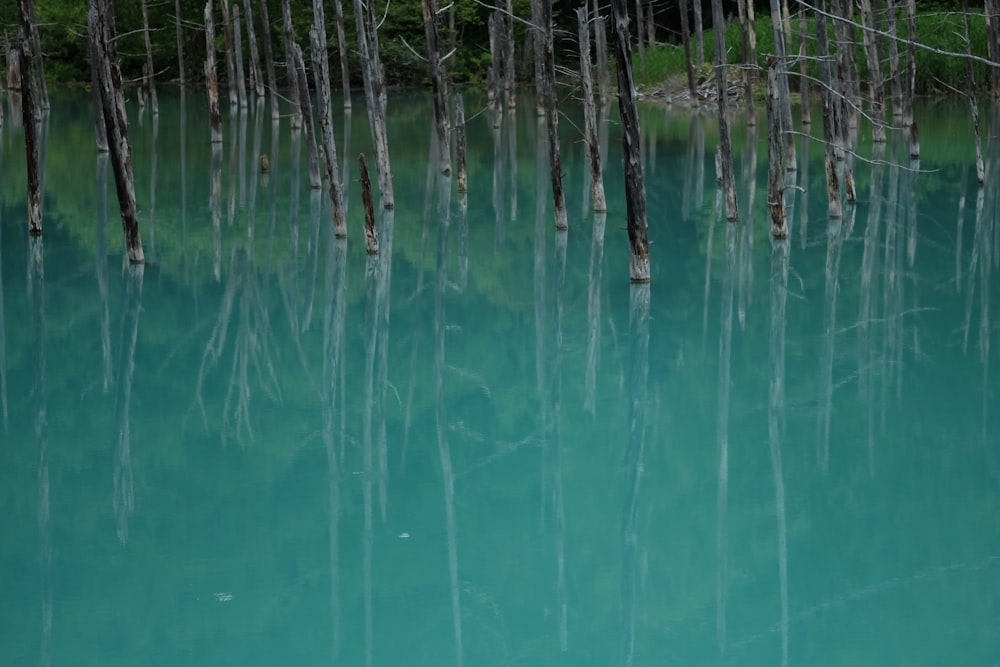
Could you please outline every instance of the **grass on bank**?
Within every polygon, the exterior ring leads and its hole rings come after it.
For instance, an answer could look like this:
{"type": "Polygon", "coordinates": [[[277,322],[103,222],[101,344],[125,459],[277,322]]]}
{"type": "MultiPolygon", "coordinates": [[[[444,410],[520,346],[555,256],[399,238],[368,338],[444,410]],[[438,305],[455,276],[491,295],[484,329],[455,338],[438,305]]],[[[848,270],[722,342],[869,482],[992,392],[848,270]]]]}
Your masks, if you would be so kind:
{"type": "MultiPolygon", "coordinates": [[[[686,88],[686,75],[683,44],[662,44],[646,49],[644,60],[633,52],[633,64],[635,81],[640,90],[661,88],[666,80],[682,81],[686,88]]],[[[964,58],[940,55],[918,48],[916,52],[916,86],[918,94],[950,94],[955,89],[964,90],[967,65],[964,58]]],[[[934,11],[917,15],[917,42],[942,51],[962,54],[966,52],[961,14],[956,12],[934,11]]],[[[774,53],[772,23],[769,15],[757,16],[754,27],[757,40],[757,66],[762,66],[767,56],[774,53]]],[[[985,18],[982,14],[969,14],[969,29],[973,55],[987,57],[985,18]]],[[[736,22],[726,24],[727,61],[731,64],[740,64],[744,61],[740,28],[736,22]]],[[[708,29],[704,34],[704,66],[695,72],[696,83],[711,77],[714,58],[714,32],[708,29]]],[[[789,69],[797,74],[799,70],[797,55],[800,43],[798,18],[793,16],[792,27],[793,37],[787,51],[793,57],[789,62],[789,69]]],[[[864,82],[868,76],[867,60],[859,28],[856,32],[858,73],[864,82]]],[[[807,22],[806,52],[808,57],[816,57],[815,22],[811,17],[807,22]]],[[[975,62],[973,67],[977,88],[987,85],[988,73],[985,65],[975,62]]],[[[897,21],[897,35],[906,36],[906,22],[897,21]]],[[[886,52],[882,56],[884,78],[888,76],[888,58],[886,52]]],[[[818,77],[816,61],[812,59],[809,69],[811,77],[818,77]]],[[[832,22],[828,21],[828,31],[833,45],[832,22]]],[[[905,54],[906,44],[899,43],[901,56],[905,54]]],[[[692,53],[696,47],[693,34],[691,44],[692,53]]],[[[887,51],[882,41],[880,51],[887,51]]]]}

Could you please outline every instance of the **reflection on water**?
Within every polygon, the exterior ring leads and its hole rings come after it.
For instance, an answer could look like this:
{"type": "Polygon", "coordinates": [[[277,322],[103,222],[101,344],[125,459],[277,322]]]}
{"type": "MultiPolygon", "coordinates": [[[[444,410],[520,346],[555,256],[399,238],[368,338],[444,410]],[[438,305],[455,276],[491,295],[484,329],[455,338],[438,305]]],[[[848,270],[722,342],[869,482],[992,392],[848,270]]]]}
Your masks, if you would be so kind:
{"type": "MultiPolygon", "coordinates": [[[[205,100],[161,91],[160,114],[134,132],[139,205],[153,251],[146,267],[125,267],[105,156],[95,157],[89,100],[81,92],[54,93],[46,157],[45,238],[27,238],[20,128],[12,122],[0,131],[0,496],[4,509],[0,642],[12,662],[50,664],[75,654],[103,664],[232,664],[501,665],[990,664],[999,617],[988,592],[1000,586],[1000,534],[995,521],[1000,463],[996,454],[992,300],[1000,249],[996,194],[975,183],[967,121],[947,105],[926,108],[921,162],[910,162],[904,134],[860,149],[853,167],[860,201],[828,219],[822,146],[804,136],[789,184],[790,240],[770,242],[755,130],[733,126],[743,222],[727,223],[712,175],[704,172],[717,144],[711,120],[658,109],[642,110],[654,284],[629,287],[621,162],[615,116],[600,119],[609,213],[579,214],[565,234],[552,230],[546,129],[528,102],[494,130],[476,92],[468,92],[469,194],[455,197],[451,180],[436,175],[430,96],[396,91],[390,108],[396,207],[380,216],[381,256],[366,257],[359,210],[348,210],[348,240],[334,238],[328,193],[309,187],[299,131],[265,120],[263,104],[231,116],[227,153],[188,129],[205,122],[205,100]]],[[[560,131],[567,200],[587,203],[586,152],[572,147],[581,111],[567,105],[560,131]]],[[[371,146],[365,115],[337,112],[333,126],[343,129],[344,205],[360,188],[346,168],[371,146]]],[[[996,170],[1000,141],[985,151],[990,174],[996,170]]]]}

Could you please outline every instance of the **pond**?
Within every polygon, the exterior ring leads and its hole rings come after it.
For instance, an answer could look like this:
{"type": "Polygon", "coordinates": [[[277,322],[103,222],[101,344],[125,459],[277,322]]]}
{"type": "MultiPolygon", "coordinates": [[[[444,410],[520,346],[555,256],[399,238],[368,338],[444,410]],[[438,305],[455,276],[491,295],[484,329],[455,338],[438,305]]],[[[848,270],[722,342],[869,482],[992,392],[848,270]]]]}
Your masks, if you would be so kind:
{"type": "MultiPolygon", "coordinates": [[[[800,137],[798,170],[788,191],[790,240],[771,243],[766,200],[766,133],[733,116],[741,224],[727,224],[720,213],[712,161],[718,128],[712,116],[653,106],[641,107],[652,261],[652,285],[630,287],[618,111],[605,116],[607,219],[591,214],[580,112],[568,91],[560,125],[570,232],[554,232],[545,139],[529,90],[499,131],[491,128],[483,96],[467,91],[469,191],[465,197],[434,173],[431,97],[422,91],[391,91],[389,129],[396,209],[379,215],[381,256],[366,257],[356,155],[373,155],[362,98],[346,118],[336,99],[334,121],[348,205],[349,240],[332,239],[327,193],[310,188],[305,143],[263,106],[224,115],[224,143],[213,153],[203,90],[161,91],[158,117],[129,102],[137,197],[147,265],[126,267],[111,171],[95,150],[89,99],[83,91],[54,90],[44,129],[44,236],[35,243],[27,235],[23,138],[17,109],[5,99],[0,190],[0,500],[2,507],[0,643],[10,664],[204,665],[520,665],[987,664],[999,659],[1000,468],[993,284],[1000,255],[996,192],[977,189],[967,105],[930,101],[918,108],[923,159],[911,163],[899,132],[880,153],[863,128],[854,167],[859,201],[838,221],[827,221],[821,144],[800,137]]],[[[991,173],[1000,165],[1000,144],[986,146],[991,173]]]]}

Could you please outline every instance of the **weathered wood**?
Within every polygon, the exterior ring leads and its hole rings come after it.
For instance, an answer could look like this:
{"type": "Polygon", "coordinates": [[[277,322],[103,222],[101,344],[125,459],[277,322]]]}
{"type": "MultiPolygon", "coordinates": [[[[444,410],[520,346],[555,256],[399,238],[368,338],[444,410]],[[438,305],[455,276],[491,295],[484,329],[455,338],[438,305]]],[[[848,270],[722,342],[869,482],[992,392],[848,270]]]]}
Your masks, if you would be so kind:
{"type": "Polygon", "coordinates": [[[175,0],[175,26],[177,46],[178,69],[179,83],[182,89],[185,85],[184,42],[183,31],[181,20],[181,0],[175,0]]]}
{"type": "Polygon", "coordinates": [[[213,144],[222,144],[221,114],[219,104],[217,74],[215,54],[215,39],[213,13],[213,0],[208,0],[204,12],[204,19],[206,43],[206,52],[205,71],[209,102],[211,134],[211,140],[213,144]]]}
{"type": "Polygon", "coordinates": [[[816,15],[817,42],[819,58],[819,69],[823,118],[823,129],[825,148],[825,159],[828,205],[828,217],[832,219],[840,219],[842,215],[842,207],[840,199],[840,188],[836,165],[834,122],[832,116],[834,102],[832,98],[829,65],[829,50],[826,23],[826,15],[825,0],[818,0],[818,11],[816,15]]]}
{"type": "Polygon", "coordinates": [[[719,152],[726,216],[729,221],[737,221],[739,216],[736,195],[728,115],[728,106],[726,52],[724,33],[724,19],[721,0],[712,0],[713,28],[715,48],[716,89],[717,97],[719,133],[719,152]]]}
{"type": "Polygon", "coordinates": [[[782,138],[784,145],[783,156],[786,171],[796,171],[797,165],[794,137],[792,133],[792,117],[789,85],[786,67],[785,37],[782,30],[781,11],[779,0],[770,0],[770,5],[776,56],[778,95],[777,101],[779,114],[781,122],[782,138]]]}
{"type": "Polygon", "coordinates": [[[747,126],[755,126],[757,122],[753,91],[754,73],[756,66],[756,53],[751,51],[749,33],[754,31],[755,27],[747,22],[747,0],[738,0],[738,15],[743,53],[743,65],[744,93],[747,115],[747,126]]]}
{"type": "Polygon", "coordinates": [[[298,78],[295,69],[294,44],[294,33],[289,0],[282,0],[281,4],[282,14],[283,37],[290,90],[289,93],[291,110],[290,127],[296,129],[302,128],[302,115],[303,111],[300,105],[300,94],[298,90],[298,78]]]}
{"type": "Polygon", "coordinates": [[[319,116],[321,129],[323,162],[328,182],[332,211],[333,232],[337,238],[345,238],[347,234],[342,188],[340,180],[336,144],[332,128],[332,121],[330,97],[330,84],[328,79],[324,80],[324,70],[328,78],[328,69],[325,57],[325,51],[321,45],[318,30],[310,31],[314,77],[319,103],[319,116]]]}
{"type": "Polygon", "coordinates": [[[704,63],[704,42],[703,31],[702,4],[701,0],[693,0],[693,6],[696,43],[695,54],[695,64],[699,69],[704,63]]]}
{"type": "Polygon", "coordinates": [[[146,61],[144,75],[144,85],[149,94],[152,111],[154,115],[158,114],[158,102],[155,81],[155,72],[152,55],[152,47],[150,33],[147,0],[141,0],[141,9],[143,24],[143,32],[146,51],[146,61]]]}
{"type": "Polygon", "coordinates": [[[99,153],[107,153],[109,149],[106,128],[103,116],[103,106],[101,100],[101,94],[97,68],[100,66],[98,47],[94,40],[88,40],[91,65],[91,94],[95,125],[96,146],[99,153]]]}
{"type": "Polygon", "coordinates": [[[558,128],[558,115],[555,85],[554,42],[552,19],[552,0],[538,0],[540,7],[540,17],[543,34],[543,67],[542,65],[544,109],[548,136],[550,163],[550,173],[554,207],[555,227],[559,230],[568,229],[568,220],[562,184],[562,175],[558,128]]]}
{"type": "Polygon", "coordinates": [[[8,90],[20,90],[21,86],[21,71],[19,53],[19,49],[11,48],[6,49],[7,69],[7,86],[8,90]]]}
{"type": "Polygon", "coordinates": [[[275,67],[269,17],[267,5],[267,0],[259,0],[259,5],[262,24],[265,28],[263,32],[263,40],[265,55],[265,65],[267,73],[267,84],[270,94],[270,104],[272,121],[278,122],[280,118],[280,109],[279,109],[275,67]]]}
{"type": "Polygon", "coordinates": [[[871,101],[872,129],[872,141],[876,143],[884,143],[886,139],[884,119],[884,84],[881,71],[881,57],[876,36],[871,31],[876,27],[872,9],[871,0],[860,0],[861,21],[864,27],[863,34],[863,41],[866,53],[869,75],[869,86],[871,101]]]}
{"type": "Polygon", "coordinates": [[[229,98],[230,107],[238,106],[239,98],[237,90],[237,78],[235,59],[235,53],[232,32],[232,19],[229,7],[229,0],[220,0],[222,16],[222,23],[225,52],[225,57],[227,77],[227,87],[229,98]]]}
{"type": "Polygon", "coordinates": [[[918,159],[920,156],[920,147],[917,124],[915,121],[910,123],[909,132],[909,154],[911,159],[918,159]]]}
{"type": "Polygon", "coordinates": [[[29,0],[26,5],[29,28],[29,36],[32,55],[32,62],[33,68],[27,72],[21,71],[25,74],[31,74],[37,78],[38,102],[36,110],[36,118],[39,110],[48,110],[50,105],[46,77],[45,77],[43,53],[41,47],[37,16],[35,12],[34,0],[29,0]]]}
{"type": "Polygon", "coordinates": [[[366,6],[361,0],[354,0],[354,10],[358,39],[357,45],[361,62],[369,124],[373,136],[382,205],[386,208],[394,208],[394,197],[385,120],[385,108],[386,104],[382,66],[378,50],[377,33],[375,19],[370,6],[366,6]]]}
{"type": "Polygon", "coordinates": [[[628,15],[624,0],[611,0],[615,32],[615,57],[617,69],[619,108],[622,121],[622,141],[626,195],[627,219],[630,253],[630,280],[634,283],[648,283],[650,279],[650,267],[646,213],[645,187],[642,163],[640,157],[640,145],[639,126],[636,108],[636,96],[631,67],[631,50],[629,42],[628,15]]]}
{"type": "Polygon", "coordinates": [[[594,211],[599,213],[607,211],[603,181],[601,158],[591,71],[589,28],[586,6],[577,9],[580,52],[582,93],[584,106],[585,136],[588,148],[591,182],[591,197],[594,211]]]}
{"type": "Polygon", "coordinates": [[[916,7],[915,0],[904,0],[907,20],[907,44],[906,75],[903,108],[903,120],[906,125],[913,122],[914,99],[916,90],[916,7]]]}
{"type": "Polygon", "coordinates": [[[126,254],[131,264],[145,262],[138,225],[130,147],[127,134],[128,126],[123,106],[119,100],[122,83],[119,72],[111,57],[113,40],[116,36],[107,13],[106,0],[91,0],[88,15],[89,38],[96,43],[98,56],[98,81],[101,92],[101,99],[109,146],[109,156],[113,167],[125,239],[126,254]]]}
{"type": "Polygon", "coordinates": [[[501,118],[500,82],[502,69],[501,40],[500,32],[501,26],[501,19],[497,10],[488,15],[488,29],[490,60],[487,83],[487,100],[490,110],[491,123],[493,128],[500,128],[501,118]]]}
{"type": "Polygon", "coordinates": [[[595,43],[598,93],[602,108],[608,105],[611,86],[610,81],[606,19],[600,15],[598,0],[594,0],[595,43]]]}
{"type": "MultiPolygon", "coordinates": [[[[808,68],[809,62],[806,57],[807,29],[807,24],[804,8],[800,8],[799,15],[799,37],[800,41],[798,54],[800,65],[799,91],[800,95],[801,117],[801,125],[806,126],[811,125],[811,100],[809,82],[809,75],[808,68]]],[[[804,162],[808,162],[807,158],[804,162]]]]}
{"type": "Polygon", "coordinates": [[[639,55],[640,63],[645,63],[645,47],[643,35],[644,22],[643,19],[643,11],[642,0],[635,0],[635,8],[636,12],[635,16],[636,32],[636,43],[639,55]]]}
{"type": "Polygon", "coordinates": [[[31,77],[33,52],[31,44],[30,9],[31,0],[18,0],[18,14],[19,24],[18,37],[19,45],[18,54],[21,72],[27,73],[21,79],[21,105],[26,157],[28,230],[30,235],[37,236],[42,235],[42,220],[38,165],[37,128],[35,120],[35,98],[33,77],[31,77]]]}
{"type": "Polygon", "coordinates": [[[457,189],[458,193],[467,193],[466,145],[465,116],[463,97],[461,93],[456,93],[454,97],[455,114],[457,176],[457,189]]]}
{"type": "Polygon", "coordinates": [[[772,219],[771,233],[773,238],[784,239],[788,237],[784,196],[782,126],[780,116],[779,104],[778,59],[772,56],[767,62],[767,101],[766,106],[768,122],[768,205],[772,219]]]}
{"type": "Polygon", "coordinates": [[[265,88],[263,74],[261,69],[259,51],[256,37],[251,0],[243,0],[244,4],[244,17],[246,22],[248,43],[250,59],[250,83],[257,97],[263,97],[265,94],[265,88]]]}
{"type": "Polygon", "coordinates": [[[516,105],[516,77],[515,54],[514,11],[513,0],[506,0],[506,16],[504,17],[505,37],[503,46],[504,78],[506,105],[508,109],[514,109],[516,105]]]}
{"type": "Polygon", "coordinates": [[[309,160],[310,184],[314,190],[322,187],[319,164],[319,159],[312,115],[309,89],[301,47],[296,42],[292,42],[292,51],[295,65],[296,83],[296,89],[299,95],[299,105],[302,112],[302,123],[306,141],[309,160]]]}
{"type": "Polygon", "coordinates": [[[896,38],[896,26],[897,22],[896,9],[896,0],[886,0],[886,32],[888,36],[889,75],[891,87],[892,114],[893,118],[901,118],[903,114],[902,101],[902,85],[899,61],[899,53],[898,42],[896,38]]]}
{"type": "Polygon", "coordinates": [[[238,101],[240,108],[246,109],[248,106],[247,98],[246,81],[242,45],[242,34],[239,5],[234,5],[232,12],[233,36],[235,53],[236,85],[238,97],[238,101]]]}
{"type": "Polygon", "coordinates": [[[359,164],[359,171],[363,204],[365,215],[365,225],[364,225],[366,248],[368,255],[377,255],[379,251],[378,233],[375,224],[374,210],[372,201],[371,184],[368,169],[363,152],[358,158],[359,164]]]}
{"type": "Polygon", "coordinates": [[[680,0],[680,8],[682,39],[685,59],[685,66],[691,105],[696,108],[699,104],[699,97],[696,85],[692,60],[690,38],[690,33],[688,13],[688,0],[680,0]]]}
{"type": "Polygon", "coordinates": [[[438,46],[438,9],[436,0],[422,0],[423,15],[428,61],[432,84],[436,127],[437,129],[439,170],[444,175],[451,175],[451,170],[450,130],[449,125],[446,82],[438,46]]]}
{"type": "MultiPolygon", "coordinates": [[[[985,181],[985,170],[983,158],[979,111],[976,96],[976,91],[973,64],[971,60],[967,58],[966,85],[966,94],[970,104],[974,130],[976,157],[976,164],[977,180],[981,187],[985,181]]],[[[962,0],[962,10],[964,37],[967,54],[971,53],[971,43],[969,37],[968,15],[969,13],[968,0],[962,0]]]]}
{"type": "Polygon", "coordinates": [[[845,168],[844,179],[845,177],[845,197],[848,204],[856,204],[857,200],[854,176],[853,175],[853,170],[849,168],[845,168]]]}
{"type": "Polygon", "coordinates": [[[335,16],[339,56],[341,68],[344,103],[344,108],[348,110],[352,108],[351,97],[351,89],[348,54],[344,23],[344,17],[342,0],[334,0],[335,16]]]}

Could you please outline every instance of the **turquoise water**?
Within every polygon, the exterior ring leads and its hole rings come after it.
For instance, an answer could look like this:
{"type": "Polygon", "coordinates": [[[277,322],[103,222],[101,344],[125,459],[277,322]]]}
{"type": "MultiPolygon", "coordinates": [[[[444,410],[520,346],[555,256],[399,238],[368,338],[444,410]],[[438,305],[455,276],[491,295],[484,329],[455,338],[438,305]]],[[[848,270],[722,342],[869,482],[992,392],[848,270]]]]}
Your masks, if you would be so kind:
{"type": "Polygon", "coordinates": [[[791,240],[773,245],[768,237],[764,139],[733,125],[743,225],[720,222],[713,175],[714,121],[650,107],[642,110],[653,283],[630,288],[616,116],[608,123],[607,221],[589,213],[578,111],[568,106],[561,125],[570,232],[553,231],[543,132],[530,99],[522,96],[516,124],[494,134],[478,97],[468,94],[470,188],[465,200],[428,168],[432,132],[430,96],[394,91],[388,105],[397,210],[380,218],[382,256],[370,261],[363,250],[356,154],[373,155],[360,99],[347,123],[339,109],[334,117],[349,205],[349,241],[331,239],[327,195],[309,188],[306,150],[282,121],[274,134],[269,113],[227,116],[222,151],[211,152],[203,94],[162,92],[159,119],[129,107],[146,267],[125,268],[111,173],[93,151],[89,103],[80,92],[56,92],[46,126],[44,238],[33,244],[26,234],[22,135],[9,108],[0,146],[0,389],[2,394],[0,664],[689,665],[992,664],[1000,660],[1000,507],[993,287],[1000,246],[994,193],[978,199],[965,106],[928,106],[921,110],[923,157],[916,172],[890,142],[884,164],[855,161],[859,204],[828,225],[820,149],[800,144],[799,190],[789,190],[791,240]],[[268,152],[272,169],[265,179],[257,169],[257,154],[268,152]]]}

